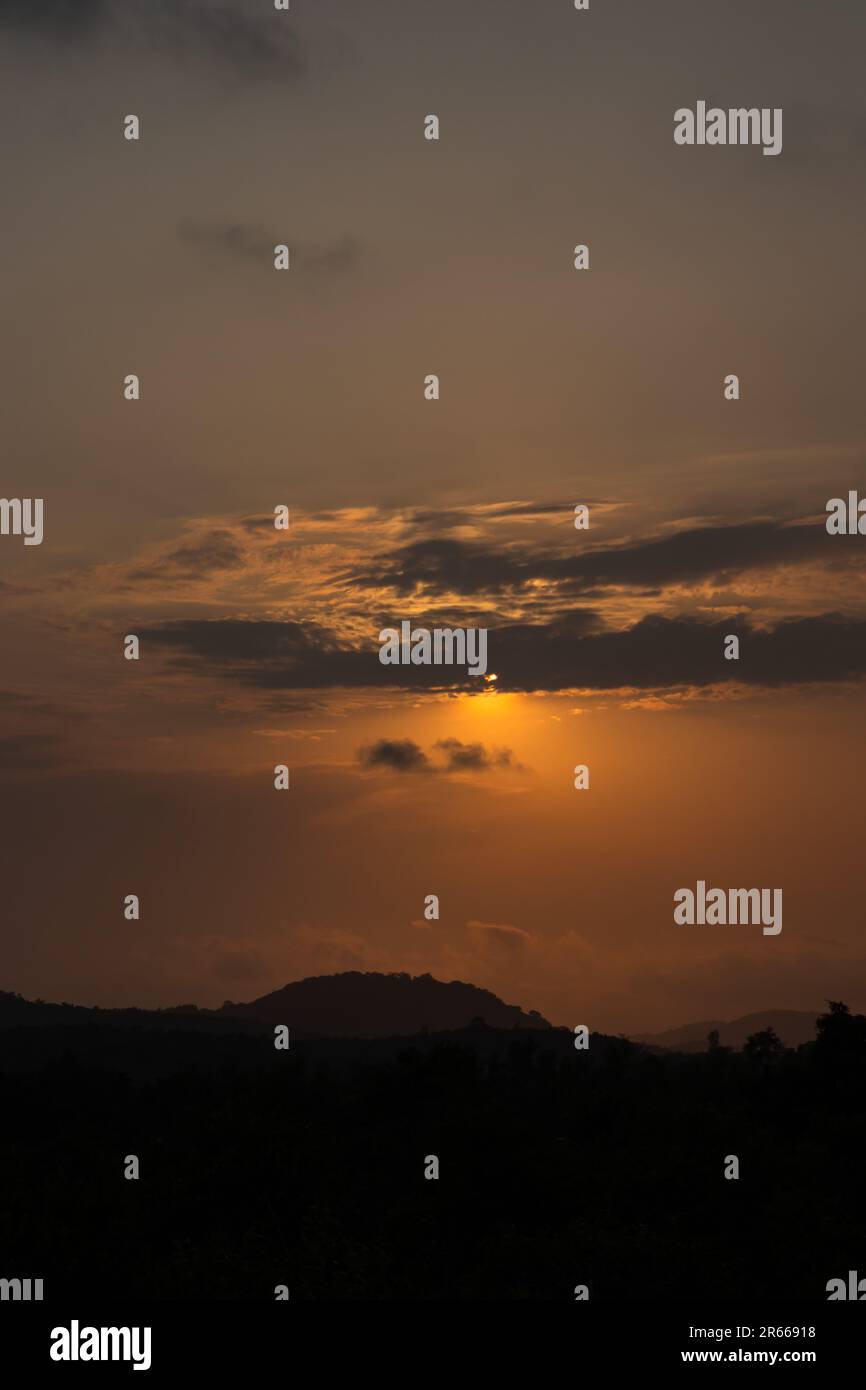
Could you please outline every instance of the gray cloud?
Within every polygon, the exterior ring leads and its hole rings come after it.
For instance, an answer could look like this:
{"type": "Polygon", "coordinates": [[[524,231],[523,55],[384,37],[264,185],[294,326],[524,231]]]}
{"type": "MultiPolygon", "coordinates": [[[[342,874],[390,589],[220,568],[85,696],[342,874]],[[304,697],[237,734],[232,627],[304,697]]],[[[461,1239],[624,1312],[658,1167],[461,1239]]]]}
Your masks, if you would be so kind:
{"type": "Polygon", "coordinates": [[[381,739],[358,750],[358,760],[364,768],[383,768],[398,772],[448,773],[466,771],[483,772],[515,766],[510,749],[487,750],[481,743],[465,744],[455,737],[436,741],[434,749],[443,759],[438,762],[431,760],[419,745],[412,740],[393,740],[381,739]]]}
{"type": "Polygon", "coordinates": [[[229,533],[221,531],[212,531],[198,543],[180,546],[161,557],[159,563],[131,571],[130,579],[157,579],[170,576],[172,580],[191,579],[202,577],[208,574],[238,567],[242,564],[243,554],[229,533]]]}
{"type": "Polygon", "coordinates": [[[384,768],[401,773],[428,772],[432,770],[429,761],[419,745],[412,740],[392,740],[380,739],[371,745],[365,746],[358,751],[358,759],[364,768],[384,768]]]}
{"type": "Polygon", "coordinates": [[[627,628],[570,636],[568,618],[543,625],[514,625],[492,634],[490,646],[500,689],[552,691],[575,687],[602,690],[630,686],[646,689],[710,685],[734,682],[766,687],[858,679],[866,675],[866,621],[831,614],[786,620],[770,630],[753,628],[744,615],[708,621],[686,616],[669,618],[651,614],[627,628]],[[741,654],[737,662],[723,659],[724,639],[730,633],[740,636],[741,654]]]}
{"type": "Polygon", "coordinates": [[[157,47],[183,58],[200,58],[224,65],[240,75],[258,79],[297,78],[303,74],[305,66],[297,36],[282,14],[275,11],[272,4],[203,3],[199,0],[146,0],[135,12],[140,18],[144,35],[157,47]]]}
{"type": "Polygon", "coordinates": [[[434,746],[442,750],[447,760],[447,771],[471,770],[481,771],[512,766],[512,752],[507,749],[498,749],[490,752],[480,743],[465,744],[454,737],[438,741],[434,746]]]}
{"type": "Polygon", "coordinates": [[[414,542],[374,562],[375,567],[345,576],[346,581],[368,587],[390,587],[399,594],[460,592],[464,594],[518,590],[539,579],[558,585],[562,593],[589,596],[608,588],[621,586],[653,590],[666,585],[712,579],[720,582],[749,570],[795,565],[817,559],[836,564],[849,558],[833,547],[823,524],[788,525],[767,521],[722,526],[703,526],[655,539],[589,549],[578,545],[569,551],[513,546],[505,549],[447,538],[430,538],[414,542]]]}
{"type": "MultiPolygon", "coordinates": [[[[542,518],[552,516],[564,519],[572,515],[574,503],[564,500],[540,503],[526,502],[506,502],[478,511],[472,508],[445,508],[417,510],[408,521],[415,530],[430,530],[439,535],[447,528],[485,522],[518,518],[542,518]]],[[[614,504],[608,499],[585,497],[583,502],[590,507],[609,507],[614,504]]]]}
{"type": "Polygon", "coordinates": [[[232,223],[183,219],[177,226],[178,238],[192,245],[238,259],[269,263],[273,261],[275,245],[288,245],[292,265],[299,270],[324,276],[341,274],[354,268],[361,259],[362,245],[358,238],[345,234],[332,243],[320,244],[294,241],[283,232],[269,231],[260,224],[232,223]]]}
{"type": "Polygon", "coordinates": [[[266,231],[262,226],[239,223],[232,224],[200,222],[193,219],[185,219],[178,224],[178,236],[183,241],[235,257],[260,261],[272,260],[275,246],[283,241],[280,236],[266,231]]]}
{"type": "Polygon", "coordinates": [[[263,1],[259,6],[226,0],[222,3],[205,0],[0,0],[0,25],[11,31],[69,45],[98,34],[186,62],[199,61],[246,79],[283,81],[302,77],[306,66],[297,33],[283,15],[263,1]]]}
{"type": "MultiPolygon", "coordinates": [[[[755,628],[744,615],[707,621],[693,616],[665,617],[652,614],[623,629],[601,628],[591,610],[578,610],[548,623],[504,625],[489,632],[489,669],[498,675],[498,690],[549,691],[577,688],[602,690],[629,687],[656,689],[737,682],[765,686],[859,680],[866,676],[866,621],[832,613],[783,621],[771,629],[755,628]],[[741,660],[734,662],[723,659],[724,638],[731,632],[741,636],[741,660]]],[[[332,632],[313,624],[230,620],[185,620],[142,631],[143,639],[177,654],[174,659],[181,669],[229,678],[266,691],[337,688],[478,689],[477,681],[460,669],[431,666],[382,666],[372,634],[369,649],[343,647],[332,632]]]]}

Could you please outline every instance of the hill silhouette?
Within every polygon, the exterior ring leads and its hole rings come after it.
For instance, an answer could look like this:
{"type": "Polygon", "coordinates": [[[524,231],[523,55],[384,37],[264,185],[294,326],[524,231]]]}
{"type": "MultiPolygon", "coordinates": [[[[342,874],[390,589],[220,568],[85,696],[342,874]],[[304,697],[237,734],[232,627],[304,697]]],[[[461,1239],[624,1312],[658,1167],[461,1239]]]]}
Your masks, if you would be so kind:
{"type": "Polygon", "coordinates": [[[749,1014],[732,1021],[706,1020],[687,1024],[658,1033],[630,1034],[631,1041],[649,1046],[684,1052],[706,1051],[708,1034],[717,1030],[721,1046],[741,1048],[749,1037],[757,1032],[772,1028],[785,1046],[792,1048],[815,1039],[818,1013],[790,1010],[767,1010],[749,1014]]]}
{"type": "Polygon", "coordinates": [[[191,1004],[152,1010],[134,1008],[110,1009],[23,999],[19,994],[0,991],[0,1028],[35,1028],[104,1025],[115,1027],[190,1029],[220,1033],[261,1032],[278,1023],[287,1024],[294,1038],[384,1038],[459,1031],[479,1023],[495,1029],[551,1029],[551,1024],[535,1011],[524,1012],[519,1006],[506,1004],[490,991],[460,981],[442,982],[427,974],[416,978],[404,973],[347,972],[298,980],[248,1003],[225,1002],[219,1010],[204,1009],[191,1004]]]}
{"type": "Polygon", "coordinates": [[[506,1004],[491,992],[461,981],[442,982],[427,974],[416,978],[404,973],[350,972],[298,980],[245,1005],[227,1001],[219,1012],[221,1016],[288,1025],[296,1036],[336,1038],[357,1037],[409,1036],[427,1031],[438,1032],[466,1029],[475,1019],[492,1028],[548,1029],[551,1025],[535,1011],[525,1013],[519,1006],[506,1004]]]}

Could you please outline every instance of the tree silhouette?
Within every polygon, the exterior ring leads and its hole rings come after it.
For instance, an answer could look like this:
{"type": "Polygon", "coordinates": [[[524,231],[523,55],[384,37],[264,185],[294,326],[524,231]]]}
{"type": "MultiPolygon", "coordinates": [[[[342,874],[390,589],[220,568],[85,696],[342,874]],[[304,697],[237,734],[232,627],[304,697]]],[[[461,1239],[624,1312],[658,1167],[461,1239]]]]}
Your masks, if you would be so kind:
{"type": "Polygon", "coordinates": [[[820,1016],[817,1021],[816,1049],[820,1060],[834,1064],[843,1065],[848,1062],[854,1064],[866,1060],[866,1016],[859,1014],[852,1015],[847,1005],[840,1001],[828,1001],[828,1012],[820,1016]]]}
{"type": "Polygon", "coordinates": [[[761,1066],[767,1066],[779,1060],[785,1051],[784,1044],[771,1026],[753,1034],[748,1037],[742,1049],[744,1055],[749,1062],[761,1066]]]}

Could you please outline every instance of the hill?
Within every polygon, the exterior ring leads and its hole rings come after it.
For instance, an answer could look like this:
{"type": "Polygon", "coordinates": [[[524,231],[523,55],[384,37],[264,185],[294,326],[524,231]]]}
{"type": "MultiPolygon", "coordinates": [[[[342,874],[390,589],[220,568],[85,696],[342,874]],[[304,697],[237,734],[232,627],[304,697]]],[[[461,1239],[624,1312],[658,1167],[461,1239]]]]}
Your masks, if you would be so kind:
{"type": "Polygon", "coordinates": [[[411,1036],[425,1031],[442,1032],[467,1028],[476,1018],[491,1028],[549,1029],[551,1025],[535,1011],[525,1013],[519,1006],[506,1004],[491,992],[460,981],[442,982],[427,974],[415,978],[405,973],[345,972],[340,974],[305,978],[244,1005],[227,1001],[217,1013],[224,1017],[288,1024],[294,1035],[321,1038],[411,1036]]]}
{"type": "Polygon", "coordinates": [[[740,1049],[750,1035],[767,1028],[772,1028],[786,1046],[793,1048],[815,1039],[817,1013],[788,1010],[769,1010],[750,1014],[732,1021],[708,1020],[687,1024],[663,1032],[631,1035],[631,1040],[645,1045],[686,1052],[706,1051],[708,1033],[717,1029],[721,1045],[740,1049]]]}

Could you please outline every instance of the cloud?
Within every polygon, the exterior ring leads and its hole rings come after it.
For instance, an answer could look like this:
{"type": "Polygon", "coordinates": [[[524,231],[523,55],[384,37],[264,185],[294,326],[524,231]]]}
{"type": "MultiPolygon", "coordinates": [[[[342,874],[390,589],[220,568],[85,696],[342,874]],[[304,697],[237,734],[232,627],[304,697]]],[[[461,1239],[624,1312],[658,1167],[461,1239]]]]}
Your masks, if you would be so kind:
{"type": "Polygon", "coordinates": [[[481,771],[512,766],[512,752],[506,748],[488,752],[481,743],[464,744],[455,737],[437,741],[435,748],[443,750],[447,759],[447,771],[459,771],[466,770],[481,771]]]}
{"type": "MultiPolygon", "coordinates": [[[[324,277],[340,274],[355,268],[362,257],[362,242],[357,238],[347,233],[331,243],[317,243],[297,242],[283,232],[268,231],[262,224],[182,219],[177,226],[178,237],[184,242],[237,259],[271,263],[276,245],[288,245],[292,267],[307,273],[324,277]]],[[[250,519],[249,524],[256,524],[257,519],[250,519]]]]}
{"type": "MultiPolygon", "coordinates": [[[[275,12],[272,4],[204,3],[200,0],[145,0],[133,11],[141,20],[143,32],[153,45],[182,58],[201,58],[230,68],[240,75],[257,79],[297,78],[305,72],[305,65],[297,35],[283,15],[275,12]]],[[[123,7],[129,6],[129,0],[123,0],[123,7]]]]}
{"type": "Polygon", "coordinates": [[[660,689],[678,686],[706,686],[729,682],[768,687],[861,679],[866,673],[866,621],[833,614],[785,620],[772,629],[755,629],[743,615],[707,621],[692,616],[666,617],[652,614],[623,629],[571,634],[569,617],[542,625],[514,625],[492,634],[489,644],[498,677],[498,689],[553,691],[572,688],[610,690],[626,687],[660,689]],[[740,637],[740,660],[730,661],[723,658],[724,642],[729,633],[740,637]]]}
{"type": "Polygon", "coordinates": [[[483,772],[515,766],[511,749],[488,750],[480,743],[466,744],[455,738],[436,741],[433,747],[435,753],[442,753],[439,761],[432,759],[413,740],[380,740],[359,750],[358,759],[365,768],[381,767],[400,772],[449,773],[466,771],[483,772]]]}
{"type": "Polygon", "coordinates": [[[477,933],[479,938],[502,951],[511,952],[523,950],[534,943],[534,938],[531,933],[509,924],[497,924],[474,920],[469,920],[466,927],[472,932],[477,933]]]}
{"type": "Polygon", "coordinates": [[[143,630],[149,641],[180,653],[175,663],[182,668],[220,675],[260,689],[395,688],[410,686],[417,688],[442,688],[463,685],[478,689],[477,679],[453,668],[415,666],[396,668],[383,666],[378,659],[378,627],[372,630],[368,648],[344,646],[334,633],[315,623],[308,623],[228,619],[200,620],[190,618],[143,630]]]}
{"type": "Polygon", "coordinates": [[[321,928],[304,924],[297,928],[294,934],[299,945],[306,948],[311,964],[315,967],[331,972],[338,972],[359,969],[382,968],[381,951],[355,932],[339,928],[321,928]]]}
{"type": "Polygon", "coordinates": [[[341,646],[334,634],[317,624],[287,621],[228,619],[191,619],[171,622],[143,631],[152,643],[182,652],[190,664],[206,671],[233,676],[244,682],[264,688],[287,689],[364,685],[367,667],[387,671],[379,662],[377,648],[372,644],[367,652],[341,646]]]}
{"type": "Polygon", "coordinates": [[[359,749],[358,759],[365,768],[384,768],[401,773],[430,772],[431,768],[429,761],[420,746],[411,740],[392,740],[380,739],[373,744],[359,749]]]}
{"type": "Polygon", "coordinates": [[[702,526],[651,539],[587,549],[579,544],[566,551],[560,548],[531,549],[515,545],[505,548],[447,538],[429,538],[408,544],[351,576],[351,581],[366,587],[391,587],[397,594],[436,593],[489,593],[520,589],[541,580],[558,586],[562,594],[588,596],[613,587],[657,589],[665,585],[691,583],[710,579],[720,582],[747,571],[802,564],[817,560],[838,563],[842,551],[830,549],[825,527],[817,522],[791,525],[770,520],[722,526],[702,526]]]}
{"type": "Polygon", "coordinates": [[[181,240],[238,258],[265,261],[273,258],[275,245],[282,243],[281,236],[267,231],[259,224],[203,222],[192,219],[183,219],[178,225],[178,234],[181,240]]]}
{"type": "Polygon", "coordinates": [[[172,581],[202,578],[211,573],[240,567],[244,561],[243,553],[229,533],[222,531],[212,531],[196,542],[180,546],[160,556],[157,563],[130,571],[128,576],[131,580],[146,579],[157,579],[170,576],[172,581]]]}
{"type": "MultiPolygon", "coordinates": [[[[493,629],[488,639],[489,663],[498,675],[497,690],[523,691],[647,689],[739,683],[765,687],[858,680],[866,676],[866,620],[832,613],[784,620],[771,629],[756,628],[742,615],[709,620],[689,615],[674,617],[651,614],[624,628],[601,628],[596,615],[580,609],[545,623],[516,623],[493,629]],[[741,638],[741,656],[737,662],[723,659],[724,638],[733,632],[741,638]]],[[[342,646],[335,634],[314,623],[230,620],[184,620],[141,631],[144,639],[182,654],[175,660],[182,669],[225,677],[262,690],[348,688],[479,689],[466,671],[434,666],[382,667],[372,635],[369,649],[342,646]]]]}
{"type": "Polygon", "coordinates": [[[199,61],[246,79],[283,81],[300,78],[307,68],[296,30],[271,5],[211,0],[0,0],[0,25],[24,35],[34,35],[59,44],[75,44],[100,33],[139,48],[146,47],[184,62],[199,61]]]}

